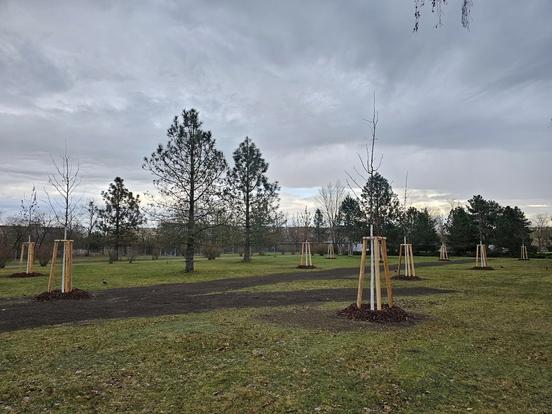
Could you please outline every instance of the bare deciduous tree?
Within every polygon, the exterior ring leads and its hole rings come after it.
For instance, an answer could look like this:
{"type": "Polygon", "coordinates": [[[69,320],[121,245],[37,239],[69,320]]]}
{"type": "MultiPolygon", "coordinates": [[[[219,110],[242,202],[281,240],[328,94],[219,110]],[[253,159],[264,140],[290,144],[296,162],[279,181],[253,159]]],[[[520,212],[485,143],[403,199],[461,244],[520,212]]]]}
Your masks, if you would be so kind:
{"type": "MultiPolygon", "coordinates": [[[[471,11],[473,4],[473,0],[462,0],[461,17],[461,23],[463,27],[469,30],[470,26],[471,11]]],[[[447,0],[431,0],[431,12],[437,15],[438,20],[434,28],[436,28],[442,25],[442,17],[444,13],[444,7],[447,3],[447,0]]],[[[427,0],[414,0],[414,15],[415,21],[413,31],[416,32],[419,30],[419,25],[421,18],[423,8],[427,0]]]]}
{"type": "Polygon", "coordinates": [[[547,240],[550,236],[550,226],[549,228],[550,221],[550,217],[546,214],[538,214],[533,221],[534,229],[538,247],[539,253],[545,250],[547,246],[547,240]]]}
{"type": "MultiPolygon", "coordinates": [[[[360,202],[360,197],[356,194],[355,189],[363,189],[366,182],[374,182],[374,178],[381,166],[383,158],[383,153],[376,167],[374,158],[375,156],[375,145],[377,138],[377,128],[379,121],[379,116],[376,107],[376,95],[374,92],[373,99],[373,109],[371,119],[364,119],[369,123],[371,134],[369,143],[365,145],[365,158],[359,152],[357,155],[361,168],[353,167],[353,173],[346,172],[348,178],[347,181],[349,188],[360,202]]],[[[375,208],[376,186],[368,186],[366,194],[367,208],[368,212],[373,213],[375,208]]],[[[373,224],[374,217],[367,217],[368,223],[373,224]]]]}
{"type": "Polygon", "coordinates": [[[64,152],[57,161],[52,157],[52,162],[56,172],[48,177],[49,183],[57,194],[59,199],[51,197],[48,192],[46,192],[49,204],[58,224],[64,227],[64,240],[71,236],[70,235],[77,207],[77,203],[73,196],[76,189],[80,183],[79,174],[79,163],[73,160],[67,150],[66,145],[64,152]]]}
{"type": "Polygon", "coordinates": [[[313,214],[309,211],[307,206],[305,206],[305,209],[297,214],[294,220],[297,227],[301,229],[302,233],[302,241],[308,241],[310,234],[310,229],[312,222],[313,214]]]}
{"type": "Polygon", "coordinates": [[[322,211],[324,215],[329,228],[330,238],[332,243],[336,243],[336,230],[338,226],[340,209],[342,203],[346,195],[345,187],[338,181],[335,184],[329,183],[324,187],[319,190],[318,201],[322,207],[322,211]]]}

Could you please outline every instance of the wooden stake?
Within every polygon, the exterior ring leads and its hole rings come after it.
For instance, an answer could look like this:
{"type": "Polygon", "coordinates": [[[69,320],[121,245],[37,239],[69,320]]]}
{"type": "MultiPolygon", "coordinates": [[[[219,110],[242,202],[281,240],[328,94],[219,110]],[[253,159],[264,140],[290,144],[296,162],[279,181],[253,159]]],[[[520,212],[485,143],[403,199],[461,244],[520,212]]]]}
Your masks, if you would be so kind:
{"type": "Polygon", "coordinates": [[[521,250],[521,260],[529,260],[527,247],[523,244],[522,243],[521,250]]]}
{"type": "Polygon", "coordinates": [[[28,242],[27,255],[27,274],[29,274],[33,273],[34,256],[35,248],[35,243],[33,242],[28,242]]]}
{"type": "Polygon", "coordinates": [[[357,308],[360,309],[362,304],[363,299],[363,295],[365,276],[366,254],[367,242],[366,238],[363,238],[362,243],[362,248],[360,265],[359,276],[359,280],[357,294],[357,308]]]}
{"type": "Polygon", "coordinates": [[[446,245],[444,244],[442,244],[440,248],[440,255],[439,260],[444,261],[448,261],[449,259],[446,245]]]}
{"type": "Polygon", "coordinates": [[[380,273],[380,241],[378,238],[375,242],[375,253],[374,257],[375,265],[375,280],[376,298],[376,302],[377,310],[381,310],[382,308],[381,292],[380,273]]]}
{"type": "Polygon", "coordinates": [[[392,286],[391,275],[389,269],[389,265],[387,251],[387,244],[386,239],[382,239],[382,254],[384,262],[384,274],[386,285],[386,290],[388,303],[389,307],[393,307],[393,297],[392,286]]]}
{"type": "Polygon", "coordinates": [[[476,267],[480,268],[484,268],[488,267],[487,250],[485,245],[480,242],[481,243],[476,246],[476,267]]]}
{"type": "Polygon", "coordinates": [[[334,259],[336,258],[333,243],[329,243],[328,245],[327,254],[327,258],[330,259],[334,259]]]}
{"type": "Polygon", "coordinates": [[[401,266],[403,257],[404,255],[404,267],[405,277],[409,278],[412,277],[416,277],[415,265],[414,264],[412,244],[404,243],[400,245],[399,252],[399,256],[397,268],[397,277],[401,276],[401,266]]]}
{"type": "Polygon", "coordinates": [[[414,263],[413,255],[412,244],[409,244],[408,246],[410,254],[409,256],[410,262],[410,272],[411,276],[415,278],[416,277],[416,273],[414,263]]]}
{"type": "Polygon", "coordinates": [[[401,244],[399,250],[399,255],[397,269],[397,277],[399,277],[401,272],[401,261],[403,253],[403,244],[401,244]]]}
{"type": "Polygon", "coordinates": [[[73,240],[54,240],[54,243],[52,256],[52,260],[48,282],[48,291],[50,292],[54,289],[55,283],[55,274],[57,266],[57,258],[60,245],[63,245],[63,251],[62,266],[64,270],[62,281],[61,292],[68,293],[72,291],[73,261],[73,240]]]}
{"type": "Polygon", "coordinates": [[[55,277],[56,264],[57,258],[59,241],[54,241],[53,251],[52,255],[50,273],[48,283],[48,292],[52,292],[55,281],[54,279],[55,277]]]}

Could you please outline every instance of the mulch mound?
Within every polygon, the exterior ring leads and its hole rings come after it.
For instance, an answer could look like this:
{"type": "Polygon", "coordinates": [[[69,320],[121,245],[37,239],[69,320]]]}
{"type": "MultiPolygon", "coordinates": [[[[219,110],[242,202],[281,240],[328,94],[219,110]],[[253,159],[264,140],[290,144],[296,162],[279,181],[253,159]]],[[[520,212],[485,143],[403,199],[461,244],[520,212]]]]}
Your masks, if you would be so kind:
{"type": "Polygon", "coordinates": [[[58,289],[54,290],[51,292],[44,292],[34,297],[35,301],[42,301],[59,300],[66,299],[75,300],[90,299],[93,297],[90,293],[80,289],[75,288],[72,291],[63,293],[58,289]]]}
{"type": "Polygon", "coordinates": [[[315,269],[316,267],[317,266],[311,265],[310,266],[304,265],[300,265],[296,267],[299,269],[315,269]]]}
{"type": "Polygon", "coordinates": [[[38,272],[33,272],[29,273],[23,272],[17,272],[19,273],[14,273],[8,276],[10,278],[21,278],[32,277],[45,276],[45,274],[38,272]]]}
{"type": "Polygon", "coordinates": [[[398,280],[415,281],[421,280],[424,279],[418,276],[407,276],[401,275],[399,276],[392,276],[391,279],[394,280],[398,280]]]}
{"type": "Polygon", "coordinates": [[[471,270],[494,270],[494,268],[489,266],[485,267],[472,267],[471,270]]]}
{"type": "Polygon", "coordinates": [[[362,304],[360,309],[354,303],[337,313],[338,316],[343,316],[349,319],[355,320],[368,321],[378,323],[384,323],[401,322],[409,320],[411,318],[403,309],[398,306],[394,306],[390,307],[386,304],[383,305],[382,310],[371,310],[369,304],[362,304]]]}

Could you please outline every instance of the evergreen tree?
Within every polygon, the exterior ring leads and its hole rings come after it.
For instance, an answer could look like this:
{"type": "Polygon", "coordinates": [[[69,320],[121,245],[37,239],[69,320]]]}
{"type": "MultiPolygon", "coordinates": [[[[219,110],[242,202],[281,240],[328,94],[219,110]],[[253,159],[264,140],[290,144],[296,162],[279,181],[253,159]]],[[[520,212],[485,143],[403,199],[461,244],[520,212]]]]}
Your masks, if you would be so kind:
{"type": "Polygon", "coordinates": [[[243,260],[248,263],[251,259],[252,214],[257,218],[257,225],[264,226],[262,219],[269,219],[277,209],[279,186],[277,182],[269,182],[266,175],[269,165],[264,159],[260,151],[247,136],[233,153],[234,167],[228,172],[226,193],[230,200],[237,217],[241,220],[244,228],[244,253],[243,260]]]}
{"type": "Polygon", "coordinates": [[[432,218],[427,209],[419,210],[411,206],[407,211],[403,213],[401,220],[403,224],[403,228],[408,241],[409,241],[421,251],[430,252],[436,250],[439,239],[436,230],[436,220],[432,218]]]}
{"type": "Polygon", "coordinates": [[[525,215],[517,206],[514,207],[506,206],[497,219],[496,224],[496,236],[495,243],[497,246],[505,248],[511,256],[516,256],[519,254],[521,243],[529,244],[530,224],[525,215]]]}
{"type": "Polygon", "coordinates": [[[480,195],[474,195],[468,202],[468,211],[472,218],[473,223],[475,224],[478,230],[479,238],[484,243],[488,245],[494,243],[496,222],[501,212],[501,208],[499,204],[491,200],[486,200],[480,195]]]}
{"type": "Polygon", "coordinates": [[[456,207],[450,211],[446,224],[447,235],[447,243],[450,251],[458,255],[462,255],[471,250],[473,250],[478,242],[478,229],[469,213],[462,207],[456,207]]]}
{"type": "Polygon", "coordinates": [[[116,177],[110,185],[108,190],[101,193],[105,204],[105,208],[98,211],[99,219],[99,226],[112,241],[115,256],[115,260],[119,260],[119,248],[124,240],[127,243],[140,224],[144,223],[144,218],[140,211],[140,202],[139,195],[135,195],[127,189],[122,178],[116,177]]]}
{"type": "Polygon", "coordinates": [[[185,272],[194,272],[194,256],[199,235],[217,221],[212,217],[218,217],[223,207],[220,196],[221,179],[228,168],[222,152],[216,149],[216,142],[210,131],[203,131],[198,112],[194,109],[188,111],[184,109],[180,115],[175,117],[167,132],[168,141],[165,146],[161,145],[149,157],[145,157],[143,167],[154,175],[154,184],[158,189],[162,197],[158,202],[160,209],[160,220],[171,222],[175,226],[179,236],[185,240],[185,272]]]}
{"type": "Polygon", "coordinates": [[[368,221],[372,223],[374,227],[374,234],[379,235],[384,234],[393,224],[400,214],[400,207],[398,198],[388,181],[380,173],[376,172],[373,176],[369,177],[361,193],[362,206],[368,221]]]}
{"type": "Polygon", "coordinates": [[[339,232],[341,236],[340,238],[345,240],[351,245],[359,242],[365,233],[367,226],[365,217],[357,200],[347,195],[341,204],[339,211],[339,232]]]}
{"type": "Polygon", "coordinates": [[[320,209],[318,208],[317,208],[314,214],[313,222],[315,237],[315,241],[319,243],[323,241],[325,233],[324,224],[324,218],[322,213],[320,209]]]}

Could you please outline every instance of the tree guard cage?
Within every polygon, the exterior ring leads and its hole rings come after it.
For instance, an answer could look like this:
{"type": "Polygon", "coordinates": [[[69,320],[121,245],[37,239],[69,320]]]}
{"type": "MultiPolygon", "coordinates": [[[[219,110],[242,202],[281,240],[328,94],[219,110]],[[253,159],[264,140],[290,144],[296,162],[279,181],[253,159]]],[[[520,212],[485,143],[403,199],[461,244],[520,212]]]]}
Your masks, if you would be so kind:
{"type": "Polygon", "coordinates": [[[48,283],[48,292],[50,292],[54,289],[56,268],[57,263],[56,263],[58,254],[59,246],[63,246],[61,279],[61,293],[68,293],[72,291],[73,261],[73,240],[55,240],[54,242],[50,273],[48,283]]]}

